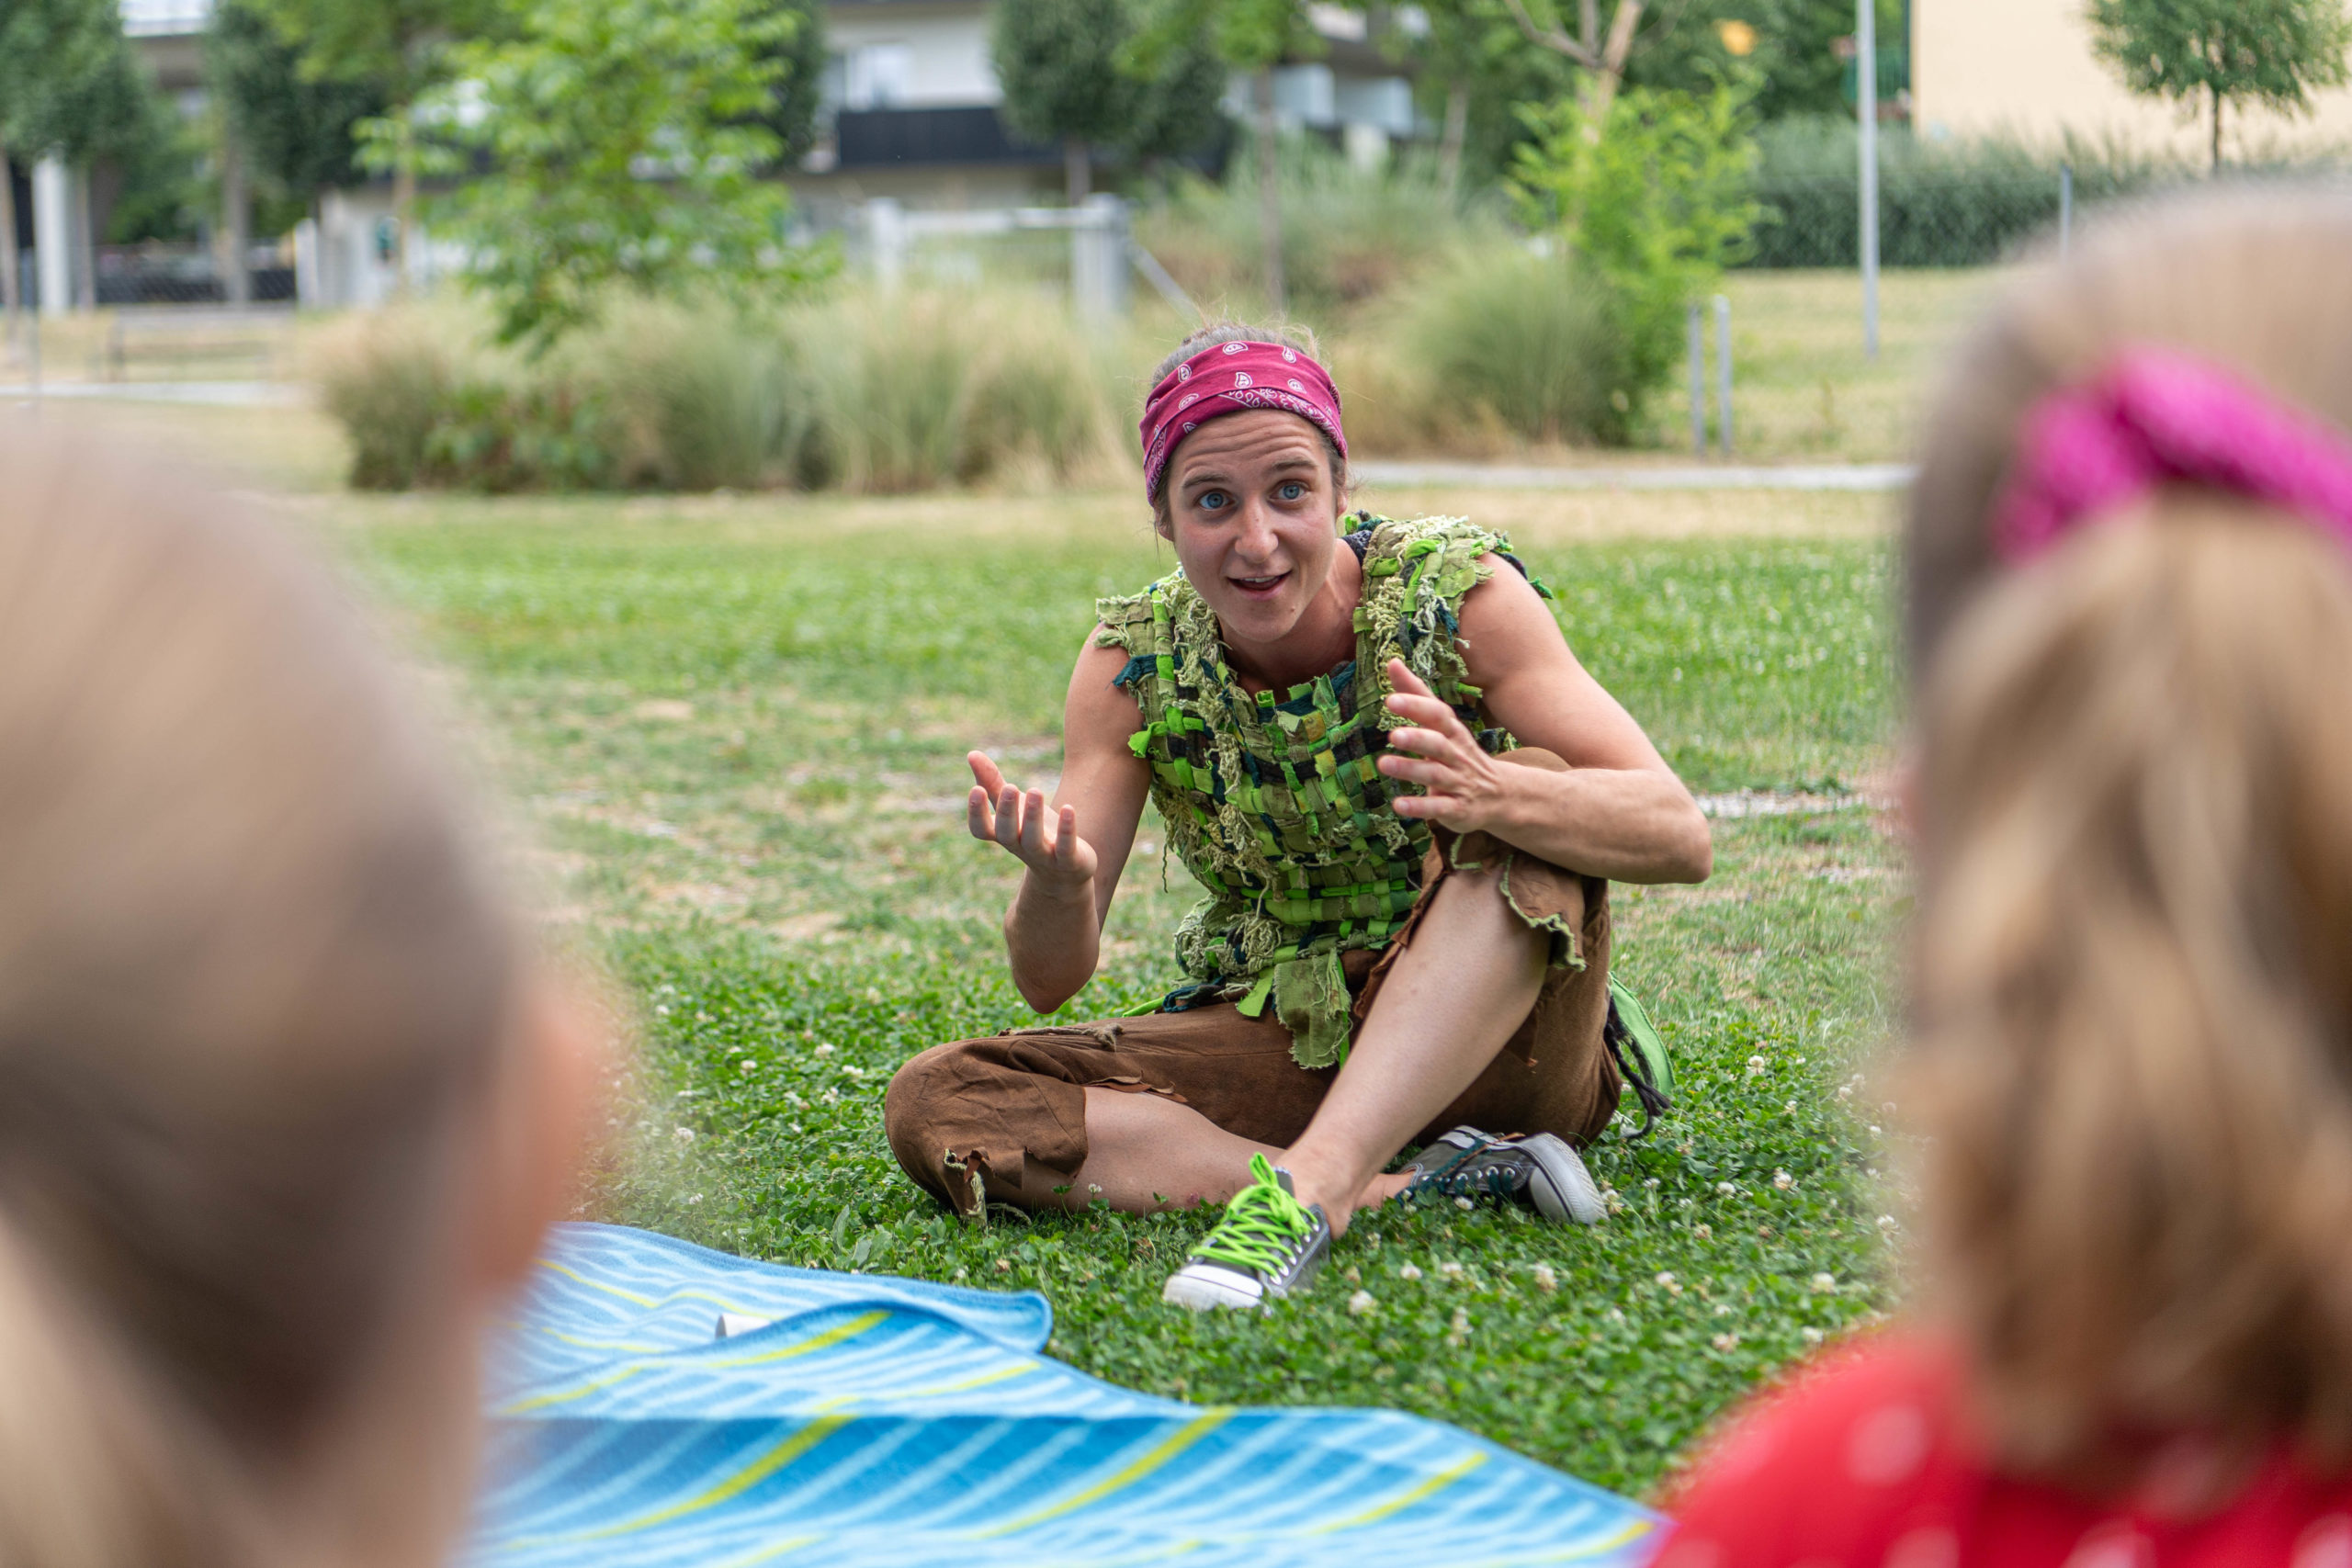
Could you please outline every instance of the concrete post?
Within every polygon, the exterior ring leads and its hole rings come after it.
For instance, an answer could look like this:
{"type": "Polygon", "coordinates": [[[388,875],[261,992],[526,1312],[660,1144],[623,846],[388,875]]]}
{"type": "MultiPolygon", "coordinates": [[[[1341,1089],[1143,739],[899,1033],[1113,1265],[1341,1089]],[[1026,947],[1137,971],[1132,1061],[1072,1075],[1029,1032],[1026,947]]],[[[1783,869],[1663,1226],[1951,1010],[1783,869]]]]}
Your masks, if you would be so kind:
{"type": "Polygon", "coordinates": [[[305,218],[298,222],[294,231],[296,289],[298,306],[306,310],[322,309],[327,304],[322,265],[320,226],[315,218],[305,218]]]}
{"type": "Polygon", "coordinates": [[[1713,301],[1716,327],[1718,438],[1721,453],[1727,457],[1732,454],[1734,442],[1734,415],[1733,411],[1734,368],[1731,304],[1726,296],[1717,294],[1713,301]]]}
{"type": "Polygon", "coordinates": [[[908,240],[902,209],[896,198],[876,197],[867,200],[865,209],[872,266],[876,280],[885,290],[896,288],[903,276],[908,240]]]}
{"type": "Polygon", "coordinates": [[[36,162],[32,173],[37,288],[40,311],[44,316],[62,316],[71,311],[73,299],[72,173],[62,160],[51,155],[36,162]]]}
{"type": "Polygon", "coordinates": [[[1688,307],[1687,324],[1688,378],[1691,449],[1694,456],[1703,457],[1706,444],[1705,386],[1703,357],[1703,332],[1701,305],[1694,301],[1688,307]]]}
{"type": "Polygon", "coordinates": [[[1071,236],[1073,303],[1077,315],[1086,321],[1106,321],[1123,317],[1126,309],[1129,216],[1125,202],[1115,195],[1099,194],[1089,197],[1080,208],[1071,236]]]}

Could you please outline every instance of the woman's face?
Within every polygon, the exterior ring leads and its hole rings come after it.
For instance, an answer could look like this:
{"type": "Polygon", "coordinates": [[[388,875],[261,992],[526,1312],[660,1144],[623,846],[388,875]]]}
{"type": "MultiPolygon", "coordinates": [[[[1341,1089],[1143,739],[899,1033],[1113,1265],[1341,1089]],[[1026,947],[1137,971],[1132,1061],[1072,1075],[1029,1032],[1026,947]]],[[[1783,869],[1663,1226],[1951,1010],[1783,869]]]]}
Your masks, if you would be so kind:
{"type": "Polygon", "coordinates": [[[1170,538],[1188,579],[1217,615],[1229,641],[1261,645],[1276,642],[1291,631],[1325,584],[1338,546],[1337,525],[1341,500],[1334,481],[1329,450],[1317,428],[1298,415],[1273,409],[1219,416],[1182,440],[1169,465],[1160,532],[1170,538]]]}

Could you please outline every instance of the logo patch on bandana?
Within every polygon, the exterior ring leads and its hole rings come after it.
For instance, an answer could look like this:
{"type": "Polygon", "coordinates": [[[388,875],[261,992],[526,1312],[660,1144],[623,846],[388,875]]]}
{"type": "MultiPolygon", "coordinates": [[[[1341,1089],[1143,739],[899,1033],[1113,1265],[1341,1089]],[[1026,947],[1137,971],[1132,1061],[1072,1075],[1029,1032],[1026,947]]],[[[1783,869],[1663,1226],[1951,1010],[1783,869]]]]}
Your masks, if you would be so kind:
{"type": "Polygon", "coordinates": [[[1236,342],[1224,344],[1223,353],[1228,355],[1238,355],[1248,351],[1252,345],[1244,342],[1236,342]]]}
{"type": "Polygon", "coordinates": [[[1286,384],[1291,391],[1304,395],[1306,389],[1301,382],[1295,378],[1290,378],[1286,384]]]}
{"type": "Polygon", "coordinates": [[[1248,372],[1236,372],[1234,385],[1237,389],[1251,387],[1254,383],[1248,372]]]}
{"type": "Polygon", "coordinates": [[[1200,400],[1202,394],[1188,393],[1180,400],[1178,406],[1179,411],[1191,407],[1200,400]]]}
{"type": "Polygon", "coordinates": [[[1186,364],[1178,366],[1176,373],[1179,382],[1189,381],[1193,373],[1190,366],[1186,364]]]}

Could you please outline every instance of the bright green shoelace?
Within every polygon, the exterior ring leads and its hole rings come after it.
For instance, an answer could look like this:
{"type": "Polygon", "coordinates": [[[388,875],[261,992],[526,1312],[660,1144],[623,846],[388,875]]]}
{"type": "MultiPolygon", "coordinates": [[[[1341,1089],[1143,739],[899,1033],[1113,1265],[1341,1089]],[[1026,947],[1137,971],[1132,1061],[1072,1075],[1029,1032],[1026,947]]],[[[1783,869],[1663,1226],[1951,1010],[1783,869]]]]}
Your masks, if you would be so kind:
{"type": "Polygon", "coordinates": [[[1315,1221],[1308,1210],[1281,1186],[1271,1165],[1261,1153],[1253,1156],[1250,1166],[1256,1183],[1232,1197],[1217,1227],[1193,1250],[1193,1258],[1250,1268],[1269,1278],[1279,1272],[1295,1242],[1313,1232],[1315,1221]]]}

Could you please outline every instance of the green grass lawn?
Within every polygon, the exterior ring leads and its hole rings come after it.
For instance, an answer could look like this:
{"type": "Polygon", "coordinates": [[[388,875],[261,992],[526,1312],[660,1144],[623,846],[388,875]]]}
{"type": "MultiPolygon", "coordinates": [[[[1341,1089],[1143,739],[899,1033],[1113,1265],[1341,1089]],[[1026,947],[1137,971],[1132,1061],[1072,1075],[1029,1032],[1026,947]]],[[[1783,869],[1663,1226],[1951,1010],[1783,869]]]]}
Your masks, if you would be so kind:
{"type": "MultiPolygon", "coordinates": [[[[1390,1404],[1446,1418],[1605,1485],[1642,1491],[1700,1426],[1758,1378],[1886,1303],[1895,1239],[1878,1224],[1875,1130],[1840,1089],[1888,1022],[1885,974],[1900,857],[1870,809],[1719,820],[1715,880],[1702,888],[1617,891],[1619,968],[1652,1003],[1677,1052],[1686,1104],[1645,1144],[1605,1138],[1591,1163],[1623,1207],[1598,1229],[1550,1229],[1514,1214],[1449,1208],[1361,1220],[1312,1294],[1266,1317],[1194,1317],[1161,1306],[1159,1283],[1208,1222],[1205,1213],[954,1222],[898,1173],[880,1134],[881,1092],[894,1066],[927,1044],[1029,1021],[1003,972],[996,925],[1016,866],[963,834],[964,750],[991,748],[1016,776],[1045,779],[1057,768],[1058,701],[1098,593],[1136,588],[1168,565],[1123,500],[961,497],[930,501],[310,502],[428,647],[452,666],[491,770],[523,802],[553,928],[612,974],[641,1023],[642,1066],[615,1095],[614,1148],[590,1212],[763,1258],[1045,1292],[1057,1312],[1055,1353],[1114,1382],[1199,1401],[1390,1404]]],[[[1804,790],[1839,806],[1882,763],[1894,723],[1886,553],[1873,499],[1743,496],[1737,519],[1674,539],[1689,497],[1611,497],[1613,529],[1526,528],[1531,562],[1557,587],[1570,639],[1700,791],[1804,790]]],[[[1149,821],[1109,928],[1104,968],[1070,1014],[1124,1010],[1171,983],[1168,939],[1191,891],[1149,821]]]]}

